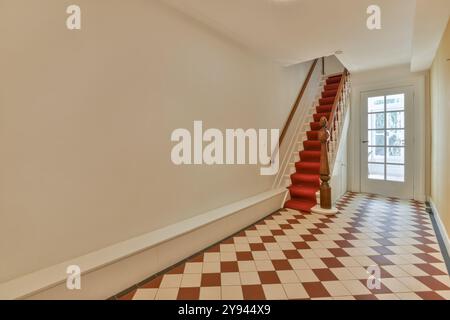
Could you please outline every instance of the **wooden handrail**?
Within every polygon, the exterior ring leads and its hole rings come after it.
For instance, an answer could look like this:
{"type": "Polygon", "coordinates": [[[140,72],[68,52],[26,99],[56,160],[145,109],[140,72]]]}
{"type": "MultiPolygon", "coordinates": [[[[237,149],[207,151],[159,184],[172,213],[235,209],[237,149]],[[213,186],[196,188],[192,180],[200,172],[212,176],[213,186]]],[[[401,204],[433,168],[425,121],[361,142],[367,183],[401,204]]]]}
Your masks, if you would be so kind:
{"type": "Polygon", "coordinates": [[[290,125],[293,119],[298,108],[302,98],[310,81],[311,78],[319,59],[315,59],[312,65],[311,66],[307,76],[298,95],[296,100],[295,101],[291,111],[280,136],[279,143],[280,147],[286,135],[290,125]]]}

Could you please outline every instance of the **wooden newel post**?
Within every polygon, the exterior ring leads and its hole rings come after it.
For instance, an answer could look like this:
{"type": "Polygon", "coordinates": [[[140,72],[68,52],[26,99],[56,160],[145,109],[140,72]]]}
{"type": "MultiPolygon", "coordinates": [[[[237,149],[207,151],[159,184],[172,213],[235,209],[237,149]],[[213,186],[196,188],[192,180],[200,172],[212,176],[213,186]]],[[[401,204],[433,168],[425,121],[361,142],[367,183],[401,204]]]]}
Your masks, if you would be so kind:
{"type": "Polygon", "coordinates": [[[329,183],[330,179],[331,179],[330,174],[328,155],[328,144],[330,140],[330,133],[328,129],[328,121],[326,117],[322,117],[320,121],[322,127],[319,133],[319,140],[321,143],[320,173],[320,178],[322,182],[320,188],[320,207],[323,209],[332,209],[331,190],[329,183]]]}

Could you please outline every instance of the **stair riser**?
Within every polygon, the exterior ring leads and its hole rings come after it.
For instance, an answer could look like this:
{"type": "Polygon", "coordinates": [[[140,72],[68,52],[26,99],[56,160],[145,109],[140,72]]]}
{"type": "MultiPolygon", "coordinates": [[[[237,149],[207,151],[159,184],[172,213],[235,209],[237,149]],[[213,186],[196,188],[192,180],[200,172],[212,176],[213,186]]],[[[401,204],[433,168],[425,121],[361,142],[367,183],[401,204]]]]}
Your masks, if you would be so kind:
{"type": "Polygon", "coordinates": [[[339,84],[337,83],[335,84],[327,85],[324,87],[325,91],[338,90],[339,84]]]}
{"type": "Polygon", "coordinates": [[[316,109],[316,113],[331,113],[332,109],[332,108],[331,104],[330,106],[318,106],[316,109]]]}
{"type": "Polygon", "coordinates": [[[318,122],[311,122],[310,125],[310,129],[313,131],[317,131],[321,129],[320,123],[318,122]]]}
{"type": "Polygon", "coordinates": [[[319,189],[320,187],[320,181],[318,180],[317,182],[307,181],[303,181],[295,179],[291,179],[292,183],[293,184],[300,187],[316,188],[319,189]]]}
{"type": "Polygon", "coordinates": [[[341,79],[341,77],[336,77],[328,79],[327,79],[326,83],[327,85],[334,84],[339,84],[341,79]]]}
{"type": "Polygon", "coordinates": [[[319,171],[320,165],[320,163],[318,162],[298,162],[294,165],[297,169],[301,169],[310,172],[314,173],[317,171],[319,171]]]}
{"type": "Polygon", "coordinates": [[[324,113],[326,114],[315,114],[314,117],[314,122],[320,122],[320,121],[322,117],[326,117],[328,119],[330,118],[330,114],[328,113],[324,113]]]}
{"type": "Polygon", "coordinates": [[[327,90],[322,92],[322,98],[324,98],[335,97],[337,94],[337,90],[327,90]]]}
{"type": "Polygon", "coordinates": [[[307,155],[300,153],[300,159],[301,161],[310,162],[320,162],[320,155],[316,156],[317,155],[307,155]]]}
{"type": "Polygon", "coordinates": [[[315,194],[310,194],[298,193],[294,191],[290,191],[290,194],[292,199],[305,200],[312,201],[316,201],[316,199],[317,199],[315,194]]]}
{"type": "Polygon", "coordinates": [[[305,174],[320,174],[320,169],[301,168],[296,168],[296,172],[298,173],[305,174]]]}
{"type": "Polygon", "coordinates": [[[332,97],[328,98],[323,98],[319,100],[319,104],[322,105],[332,105],[334,103],[335,97],[332,97]]]}
{"type": "Polygon", "coordinates": [[[304,144],[304,150],[307,151],[319,151],[321,150],[321,146],[320,144],[318,145],[310,145],[304,144]]]}
{"type": "Polygon", "coordinates": [[[308,140],[313,141],[318,141],[318,136],[319,132],[317,131],[313,131],[315,132],[308,132],[307,134],[308,140]]]}

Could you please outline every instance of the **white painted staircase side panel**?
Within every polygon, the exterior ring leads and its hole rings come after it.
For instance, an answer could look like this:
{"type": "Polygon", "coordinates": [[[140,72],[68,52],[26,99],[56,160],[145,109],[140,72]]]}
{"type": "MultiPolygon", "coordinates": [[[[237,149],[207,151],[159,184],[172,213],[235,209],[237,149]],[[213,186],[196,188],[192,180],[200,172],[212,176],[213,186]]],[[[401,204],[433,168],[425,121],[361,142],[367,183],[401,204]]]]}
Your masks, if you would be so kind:
{"type": "Polygon", "coordinates": [[[286,188],[278,188],[196,216],[192,218],[148,233],[79,257],[0,284],[0,300],[25,299],[106,299],[120,292],[194,254],[279,210],[284,204],[287,192],[286,188]],[[66,289],[67,267],[75,264],[81,268],[81,290],[70,290],[66,289]]]}

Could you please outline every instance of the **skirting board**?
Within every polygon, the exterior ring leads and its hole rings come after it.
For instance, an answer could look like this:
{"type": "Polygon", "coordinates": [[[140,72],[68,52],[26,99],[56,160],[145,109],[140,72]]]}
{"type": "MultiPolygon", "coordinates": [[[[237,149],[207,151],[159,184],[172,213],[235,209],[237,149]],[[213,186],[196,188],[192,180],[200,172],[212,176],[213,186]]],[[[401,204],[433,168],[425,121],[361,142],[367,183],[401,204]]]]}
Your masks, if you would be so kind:
{"type": "Polygon", "coordinates": [[[437,224],[445,246],[447,252],[450,256],[450,242],[448,234],[444,225],[442,221],[439,213],[435,204],[432,199],[433,198],[429,198],[428,200],[430,204],[432,211],[433,211],[433,215],[437,224]]]}
{"type": "Polygon", "coordinates": [[[273,213],[281,208],[287,192],[284,187],[266,192],[209,212],[167,227],[72,260],[33,273],[4,283],[0,283],[0,300],[24,299],[43,300],[83,300],[106,299],[130,287],[225,238],[273,213]],[[81,290],[68,290],[66,284],[67,275],[65,270],[72,265],[78,265],[81,269],[81,290]]]}

